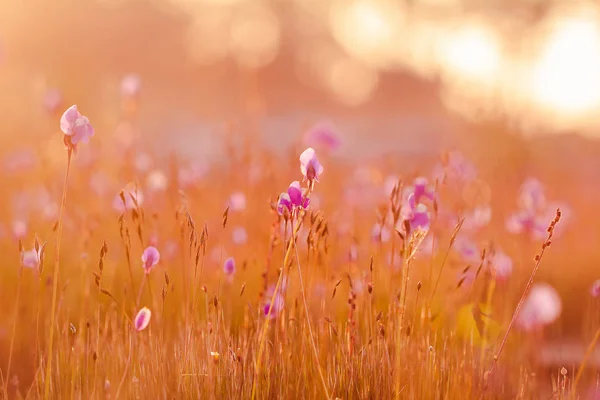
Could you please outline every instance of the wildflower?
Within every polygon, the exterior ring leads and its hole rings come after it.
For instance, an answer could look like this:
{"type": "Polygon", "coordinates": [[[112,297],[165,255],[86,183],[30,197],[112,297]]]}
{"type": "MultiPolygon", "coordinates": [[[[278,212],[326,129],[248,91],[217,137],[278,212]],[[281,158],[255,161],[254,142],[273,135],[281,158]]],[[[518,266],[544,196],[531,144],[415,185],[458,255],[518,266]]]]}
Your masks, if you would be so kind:
{"type": "Polygon", "coordinates": [[[333,124],[325,121],[326,122],[321,122],[312,127],[306,134],[304,140],[306,144],[311,145],[331,151],[335,151],[341,147],[342,141],[333,124]]]}
{"type": "Polygon", "coordinates": [[[236,268],[235,261],[233,257],[230,257],[225,260],[223,267],[223,270],[225,274],[229,276],[233,276],[236,272],[236,268]]]}
{"type": "Polygon", "coordinates": [[[300,167],[301,172],[305,179],[312,183],[314,181],[318,182],[318,178],[323,172],[323,167],[320,163],[317,157],[314,149],[309,147],[301,154],[299,159],[301,164],[300,167]]]}
{"type": "Polygon", "coordinates": [[[43,98],[43,106],[49,114],[54,114],[62,104],[62,100],[63,100],[61,92],[58,89],[54,88],[46,91],[43,98]]]}
{"type": "Polygon", "coordinates": [[[390,230],[386,227],[381,225],[380,223],[377,223],[372,227],[371,232],[371,239],[375,242],[388,242],[391,238],[391,234],[390,230]]]}
{"type": "Polygon", "coordinates": [[[271,310],[271,304],[270,302],[272,298],[274,287],[270,287],[266,294],[267,302],[263,309],[264,315],[270,318],[275,318],[278,313],[283,310],[284,304],[284,300],[280,292],[286,289],[282,281],[282,284],[279,292],[276,294],[274,304],[271,310]]]}
{"type": "Polygon", "coordinates": [[[544,326],[553,322],[558,318],[562,310],[561,300],[558,294],[554,288],[548,284],[544,283],[540,283],[533,286],[530,293],[526,299],[520,312],[517,318],[517,325],[524,330],[529,331],[535,328],[544,326]]]}
{"type": "Polygon", "coordinates": [[[113,200],[112,205],[115,210],[122,213],[126,211],[136,209],[143,204],[144,197],[142,193],[141,193],[135,185],[130,183],[122,190],[122,193],[118,193],[113,200]]]}
{"type": "Polygon", "coordinates": [[[38,249],[32,249],[28,251],[21,251],[21,265],[26,268],[34,269],[35,270],[39,269],[41,262],[41,258],[42,254],[45,244],[38,249]]]}
{"type": "Polygon", "coordinates": [[[232,194],[231,195],[227,205],[229,206],[231,211],[243,211],[246,207],[246,196],[241,192],[236,192],[232,194]]]}
{"type": "Polygon", "coordinates": [[[149,324],[151,316],[151,310],[146,307],[141,308],[135,317],[134,322],[134,326],[137,332],[144,330],[149,324]]]}
{"type": "Polygon", "coordinates": [[[430,214],[425,204],[419,203],[416,202],[414,193],[411,193],[408,197],[401,209],[400,216],[401,214],[401,219],[398,223],[396,229],[408,235],[418,229],[428,231],[430,226],[430,214]],[[406,223],[411,231],[409,232],[404,232],[406,223]]]}
{"type": "Polygon", "coordinates": [[[476,178],[477,174],[476,168],[463,156],[463,154],[457,151],[453,151],[443,155],[441,162],[435,167],[433,175],[437,180],[442,181],[445,179],[455,182],[462,183],[470,181],[476,178]]]}
{"type": "Polygon", "coordinates": [[[495,278],[499,280],[505,280],[512,274],[513,266],[513,262],[511,258],[504,252],[500,250],[495,250],[495,252],[487,258],[489,268],[493,271],[495,278]]]}
{"type": "Polygon", "coordinates": [[[277,205],[277,210],[280,215],[284,215],[287,210],[290,214],[299,209],[307,209],[310,203],[310,198],[307,197],[306,190],[302,189],[298,181],[293,181],[290,185],[287,190],[287,192],[282,193],[279,197],[277,205]]]}
{"type": "Polygon", "coordinates": [[[245,228],[240,226],[238,226],[233,228],[232,233],[232,239],[235,244],[242,245],[246,243],[248,238],[248,236],[245,228]]]}
{"type": "Polygon", "coordinates": [[[134,97],[138,95],[141,87],[141,79],[139,75],[135,74],[128,74],[122,79],[121,84],[120,90],[123,97],[134,97]]]}
{"type": "Polygon", "coordinates": [[[159,262],[160,258],[160,254],[156,247],[152,246],[148,246],[143,252],[141,259],[143,263],[143,266],[145,270],[146,274],[149,274],[153,266],[154,266],[159,262]]]}
{"type": "Polygon", "coordinates": [[[28,229],[28,225],[26,221],[18,219],[13,221],[12,226],[13,233],[15,237],[15,238],[20,239],[24,237],[27,233],[28,229]]]}
{"type": "MultiPolygon", "coordinates": [[[[414,187],[412,192],[413,194],[413,200],[415,204],[419,204],[423,198],[426,198],[433,202],[435,194],[434,191],[429,188],[427,179],[423,177],[419,177],[414,180],[414,187]]],[[[414,203],[413,205],[414,208],[414,203]]]]}
{"type": "Polygon", "coordinates": [[[468,231],[475,231],[484,227],[490,223],[491,219],[492,211],[490,206],[488,205],[486,206],[481,206],[477,207],[465,215],[462,227],[463,230],[468,231]]]}
{"type": "Polygon", "coordinates": [[[94,130],[87,117],[82,115],[78,110],[76,105],[73,105],[64,112],[60,121],[60,127],[65,136],[65,142],[69,147],[76,148],[76,145],[81,142],[87,143],[90,137],[94,136],[94,130]]]}
{"type": "Polygon", "coordinates": [[[148,175],[146,179],[146,184],[149,189],[156,191],[163,191],[167,189],[168,185],[168,179],[166,175],[163,171],[157,169],[152,171],[148,175]]]}
{"type": "Polygon", "coordinates": [[[590,291],[592,297],[600,297],[600,279],[597,279],[592,285],[590,291]]]}

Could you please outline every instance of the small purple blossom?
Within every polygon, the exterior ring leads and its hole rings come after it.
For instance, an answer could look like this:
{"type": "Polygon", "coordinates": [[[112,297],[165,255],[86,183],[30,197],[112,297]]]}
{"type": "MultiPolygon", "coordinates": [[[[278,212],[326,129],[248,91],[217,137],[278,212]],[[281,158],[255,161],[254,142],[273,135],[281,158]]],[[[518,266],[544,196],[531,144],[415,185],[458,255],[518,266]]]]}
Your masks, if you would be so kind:
{"type": "Polygon", "coordinates": [[[310,204],[310,199],[307,195],[307,191],[301,188],[299,181],[293,181],[289,186],[286,192],[282,193],[279,197],[277,205],[277,210],[280,215],[284,215],[286,211],[291,214],[300,209],[307,209],[310,204]]]}
{"type": "Polygon", "coordinates": [[[246,197],[244,193],[240,192],[234,192],[230,197],[227,204],[230,208],[231,211],[243,211],[246,207],[246,197]]]}
{"type": "MultiPolygon", "coordinates": [[[[426,198],[433,202],[435,193],[428,185],[428,180],[423,177],[419,177],[414,180],[413,197],[413,201],[417,204],[421,203],[422,199],[426,198]]],[[[414,208],[414,203],[413,206],[414,208]]]]}
{"type": "Polygon", "coordinates": [[[61,106],[63,101],[62,93],[57,88],[53,88],[47,90],[44,95],[42,103],[44,108],[48,113],[52,114],[56,113],[61,106]]]}
{"type": "Polygon", "coordinates": [[[121,95],[124,97],[134,97],[138,95],[141,87],[141,79],[139,75],[135,74],[128,74],[122,79],[121,84],[121,95]]]}
{"type": "Polygon", "coordinates": [[[276,294],[272,309],[271,310],[272,290],[267,292],[267,301],[263,309],[264,315],[270,319],[272,319],[276,317],[278,313],[282,311],[284,307],[284,300],[283,296],[279,293],[276,294]]]}
{"type": "Polygon", "coordinates": [[[471,181],[477,177],[477,171],[473,164],[468,161],[463,155],[463,154],[457,151],[452,151],[444,155],[440,164],[437,165],[433,174],[434,178],[441,182],[445,179],[453,182],[462,183],[471,181]]]}
{"type": "Polygon", "coordinates": [[[151,317],[151,310],[146,307],[142,307],[137,314],[134,319],[134,326],[137,332],[144,330],[149,324],[151,317]]]}
{"type": "Polygon", "coordinates": [[[342,145],[342,141],[335,127],[331,122],[323,121],[312,127],[306,134],[304,140],[307,145],[325,149],[329,151],[334,151],[339,149],[342,145]]]}
{"type": "Polygon", "coordinates": [[[500,250],[496,250],[494,254],[488,257],[488,266],[493,272],[496,279],[502,281],[508,279],[512,273],[513,269],[513,261],[507,254],[500,250]]]}
{"type": "Polygon", "coordinates": [[[314,149],[309,147],[300,155],[300,168],[301,172],[305,179],[309,181],[309,182],[318,181],[319,176],[323,173],[324,168],[320,163],[317,157],[314,149]]]}
{"type": "Polygon", "coordinates": [[[113,208],[119,212],[123,213],[123,212],[138,208],[143,203],[144,197],[140,191],[132,184],[128,184],[123,190],[123,197],[120,193],[115,196],[112,203],[113,208]]]}
{"type": "Polygon", "coordinates": [[[229,276],[233,276],[236,272],[236,268],[235,261],[233,257],[228,257],[225,261],[223,265],[223,270],[225,274],[229,276]]]}
{"type": "Polygon", "coordinates": [[[248,239],[248,235],[246,230],[243,226],[238,226],[233,228],[232,233],[232,239],[234,243],[238,245],[242,245],[246,243],[248,239]]]}
{"type": "Polygon", "coordinates": [[[597,279],[592,285],[590,289],[590,292],[591,296],[596,298],[600,297],[600,279],[597,279]]]}
{"type": "Polygon", "coordinates": [[[141,259],[143,263],[143,267],[145,270],[146,274],[149,274],[152,268],[159,262],[160,258],[160,254],[157,248],[153,246],[148,246],[143,252],[141,259]]]}
{"type": "Polygon", "coordinates": [[[94,130],[88,118],[79,112],[76,105],[73,105],[64,112],[60,120],[60,127],[62,131],[68,139],[69,143],[74,146],[81,142],[86,143],[88,142],[90,137],[94,136],[94,130]]]}
{"type": "Polygon", "coordinates": [[[560,297],[555,289],[547,283],[540,283],[534,285],[525,301],[521,310],[517,318],[517,326],[524,330],[529,331],[549,324],[553,322],[559,317],[562,310],[562,305],[560,297]]]}
{"type": "Polygon", "coordinates": [[[33,249],[26,251],[21,251],[21,265],[26,268],[37,270],[39,269],[41,261],[41,254],[43,247],[38,250],[33,249]]]}

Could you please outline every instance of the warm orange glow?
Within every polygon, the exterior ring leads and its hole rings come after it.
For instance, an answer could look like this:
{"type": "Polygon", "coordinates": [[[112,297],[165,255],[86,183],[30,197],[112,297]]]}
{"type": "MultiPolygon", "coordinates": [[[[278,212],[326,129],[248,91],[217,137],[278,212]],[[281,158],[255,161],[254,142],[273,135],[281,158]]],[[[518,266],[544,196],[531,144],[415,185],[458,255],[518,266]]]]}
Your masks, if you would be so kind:
{"type": "Polygon", "coordinates": [[[533,77],[533,89],[536,100],[542,105],[569,114],[588,111],[600,105],[600,30],[597,20],[584,16],[559,20],[544,46],[541,54],[532,71],[533,77]]]}

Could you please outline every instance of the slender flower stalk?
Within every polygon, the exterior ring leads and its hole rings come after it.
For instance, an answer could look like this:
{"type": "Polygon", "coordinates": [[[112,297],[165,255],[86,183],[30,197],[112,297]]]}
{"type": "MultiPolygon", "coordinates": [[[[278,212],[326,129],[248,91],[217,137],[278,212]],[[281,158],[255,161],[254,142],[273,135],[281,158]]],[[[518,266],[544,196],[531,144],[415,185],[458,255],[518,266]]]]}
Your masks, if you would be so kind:
{"type": "Polygon", "coordinates": [[[73,150],[69,146],[67,156],[67,165],[65,174],[61,204],[57,228],[56,249],[56,253],[53,280],[50,322],[50,334],[48,347],[47,360],[45,379],[44,398],[48,400],[50,392],[50,385],[52,369],[53,344],[54,334],[54,327],[56,315],[56,309],[58,282],[59,277],[60,257],[61,244],[64,212],[66,204],[67,190],[68,181],[73,150]]]}

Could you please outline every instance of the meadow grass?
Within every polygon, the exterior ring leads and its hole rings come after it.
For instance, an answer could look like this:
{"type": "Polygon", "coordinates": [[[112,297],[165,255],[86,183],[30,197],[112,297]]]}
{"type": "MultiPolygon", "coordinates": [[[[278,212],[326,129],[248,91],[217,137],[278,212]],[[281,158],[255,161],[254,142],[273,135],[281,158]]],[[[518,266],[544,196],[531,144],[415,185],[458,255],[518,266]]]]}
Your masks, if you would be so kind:
{"type": "MultiPolygon", "coordinates": [[[[580,362],[550,367],[539,362],[538,354],[551,321],[539,321],[530,314],[532,329],[518,329],[521,307],[531,313],[525,301],[551,241],[560,213],[544,221],[548,236],[540,241],[528,239],[526,231],[518,235],[513,247],[514,271],[503,277],[494,261],[500,252],[498,241],[508,242],[502,221],[485,221],[485,229],[472,229],[470,211],[483,203],[475,185],[485,185],[478,179],[461,180],[449,175],[445,157],[440,164],[446,172],[426,185],[426,211],[416,206],[407,214],[407,191],[416,194],[419,174],[405,174],[386,193],[381,177],[359,175],[326,151],[319,153],[325,171],[316,183],[310,169],[300,172],[297,150],[289,157],[253,147],[230,145],[223,160],[191,180],[182,176],[191,170],[190,163],[137,148],[118,149],[92,141],[72,156],[64,150],[64,164],[41,165],[22,173],[18,181],[6,178],[7,193],[23,191],[30,204],[40,196],[25,191],[36,187],[50,194],[40,205],[27,206],[27,231],[2,238],[3,257],[0,363],[4,398],[94,398],[420,399],[591,398],[598,374],[593,333],[598,325],[598,305],[593,298],[589,309],[588,350],[580,362]],[[302,198],[310,198],[310,204],[283,209],[280,193],[294,180],[300,181],[302,198]],[[477,244],[477,253],[469,259],[458,246],[466,230],[477,244]],[[144,263],[140,259],[149,245],[157,248],[161,256],[144,263]],[[147,326],[137,313],[143,306],[152,312],[147,326]],[[149,168],[135,166],[143,152],[149,159],[149,168]],[[65,179],[62,201],[59,174],[70,166],[65,179]],[[44,213],[48,204],[58,204],[58,212],[44,213]],[[32,247],[35,251],[33,266],[25,258],[32,247]],[[230,256],[236,265],[222,266],[230,256]]],[[[9,209],[3,216],[11,221],[24,217],[9,209]]]]}

